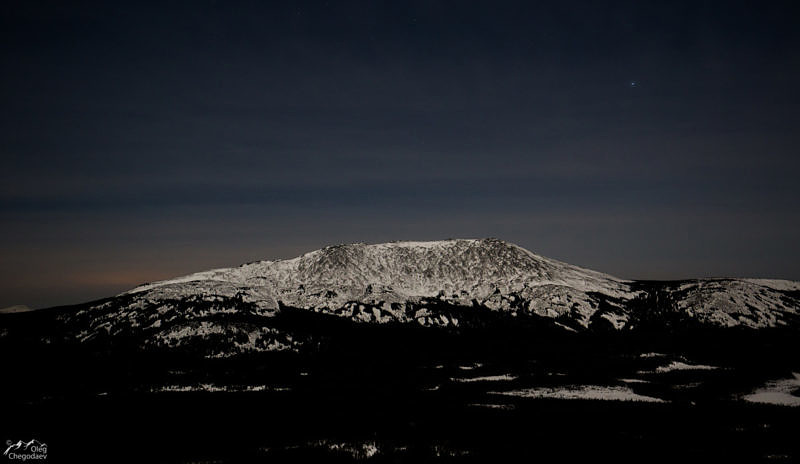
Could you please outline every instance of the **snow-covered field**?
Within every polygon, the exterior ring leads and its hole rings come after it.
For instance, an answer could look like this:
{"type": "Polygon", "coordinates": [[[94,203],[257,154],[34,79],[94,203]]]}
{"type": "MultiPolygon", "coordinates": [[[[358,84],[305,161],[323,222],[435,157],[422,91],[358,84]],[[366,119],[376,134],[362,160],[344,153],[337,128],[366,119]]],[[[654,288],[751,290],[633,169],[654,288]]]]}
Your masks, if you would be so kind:
{"type": "Polygon", "coordinates": [[[800,374],[793,372],[793,376],[789,378],[775,380],[768,382],[762,387],[749,394],[742,396],[743,400],[748,402],[783,406],[800,407],[800,374]]]}
{"type": "Polygon", "coordinates": [[[531,388],[507,391],[494,391],[489,393],[493,394],[525,398],[540,399],[581,400],[622,401],[630,401],[664,403],[665,401],[661,399],[638,394],[629,388],[620,386],[584,385],[567,385],[567,386],[531,388]]]}

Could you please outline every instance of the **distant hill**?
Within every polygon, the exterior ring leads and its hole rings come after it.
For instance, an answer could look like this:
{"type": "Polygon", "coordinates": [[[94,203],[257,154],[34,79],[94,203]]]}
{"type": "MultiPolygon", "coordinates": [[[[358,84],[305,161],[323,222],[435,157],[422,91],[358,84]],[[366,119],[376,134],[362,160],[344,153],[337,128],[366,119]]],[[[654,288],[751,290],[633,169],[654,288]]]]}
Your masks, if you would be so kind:
{"type": "Polygon", "coordinates": [[[4,308],[0,308],[0,314],[16,313],[32,311],[32,309],[25,305],[14,305],[4,308]]]}

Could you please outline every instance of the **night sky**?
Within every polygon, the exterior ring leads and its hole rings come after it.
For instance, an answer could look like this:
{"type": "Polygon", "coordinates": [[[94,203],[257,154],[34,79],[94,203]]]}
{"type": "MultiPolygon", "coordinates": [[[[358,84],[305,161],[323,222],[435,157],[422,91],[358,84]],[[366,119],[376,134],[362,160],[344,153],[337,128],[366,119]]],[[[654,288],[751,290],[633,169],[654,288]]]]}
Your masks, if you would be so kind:
{"type": "Polygon", "coordinates": [[[48,2],[13,0],[0,5],[0,308],[18,303],[38,307],[81,302],[118,293],[143,282],[261,259],[285,258],[336,243],[496,236],[550,257],[628,278],[667,279],[709,276],[757,276],[800,280],[800,181],[800,17],[792,2],[688,1],[607,3],[594,1],[488,2],[461,1],[267,2],[48,2]]]}

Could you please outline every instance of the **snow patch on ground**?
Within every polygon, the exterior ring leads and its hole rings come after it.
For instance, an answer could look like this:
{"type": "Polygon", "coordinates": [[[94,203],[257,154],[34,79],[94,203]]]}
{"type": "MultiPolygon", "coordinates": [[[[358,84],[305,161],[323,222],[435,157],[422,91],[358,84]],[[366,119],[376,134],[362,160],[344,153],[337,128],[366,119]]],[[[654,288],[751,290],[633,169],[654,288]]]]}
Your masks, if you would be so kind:
{"type": "Polygon", "coordinates": [[[321,441],[312,442],[307,445],[313,448],[323,448],[335,454],[341,454],[346,455],[355,460],[369,459],[379,454],[381,450],[377,443],[373,441],[363,442],[335,442],[327,440],[319,440],[321,441]]]}
{"type": "Polygon", "coordinates": [[[486,403],[473,403],[468,405],[471,407],[484,408],[490,409],[505,410],[511,410],[515,409],[515,406],[510,404],[486,403]]]}
{"type": "Polygon", "coordinates": [[[463,370],[471,370],[479,368],[483,366],[483,364],[481,363],[473,363],[475,364],[467,365],[460,365],[459,364],[458,369],[463,370]]]}
{"type": "Polygon", "coordinates": [[[691,364],[679,361],[674,361],[664,366],[660,366],[653,370],[644,370],[638,371],[639,374],[658,373],[658,374],[676,371],[701,370],[716,370],[720,368],[716,366],[697,364],[691,364]]]}
{"type": "Polygon", "coordinates": [[[545,399],[584,400],[619,401],[630,401],[664,403],[665,401],[658,398],[637,394],[627,387],[617,386],[583,385],[572,385],[570,386],[548,387],[542,387],[523,389],[504,392],[489,392],[493,394],[526,398],[545,399]]]}
{"type": "Polygon", "coordinates": [[[623,314],[605,313],[600,316],[600,317],[608,321],[616,330],[620,330],[625,327],[629,320],[628,316],[623,314]]]}
{"type": "Polygon", "coordinates": [[[488,382],[511,381],[516,380],[517,377],[509,374],[505,374],[503,375],[486,376],[463,378],[454,377],[449,380],[456,382],[467,383],[472,382],[488,382]]]}
{"type": "Polygon", "coordinates": [[[219,385],[207,383],[202,384],[188,385],[168,385],[150,388],[150,393],[171,392],[253,392],[272,391],[276,392],[281,391],[288,391],[292,389],[285,387],[278,387],[263,385],[235,386],[225,385],[219,385]]]}
{"type": "Polygon", "coordinates": [[[651,352],[647,352],[649,353],[643,353],[638,356],[641,358],[647,359],[652,358],[660,358],[667,357],[667,355],[663,353],[651,352]]]}
{"type": "Polygon", "coordinates": [[[793,378],[781,379],[768,382],[767,384],[751,393],[742,397],[744,401],[755,403],[776,405],[796,407],[800,407],[800,397],[794,393],[800,389],[800,374],[793,372],[793,378]]]}
{"type": "Polygon", "coordinates": [[[650,383],[649,381],[641,379],[629,378],[620,378],[619,381],[629,384],[643,384],[650,383]]]}

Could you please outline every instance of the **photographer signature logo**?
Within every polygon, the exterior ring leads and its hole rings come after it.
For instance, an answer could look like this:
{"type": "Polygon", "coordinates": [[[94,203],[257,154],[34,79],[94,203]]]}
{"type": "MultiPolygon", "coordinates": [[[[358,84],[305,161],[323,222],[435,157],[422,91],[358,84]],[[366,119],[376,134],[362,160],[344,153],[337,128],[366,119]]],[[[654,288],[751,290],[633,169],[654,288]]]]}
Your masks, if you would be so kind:
{"type": "Polygon", "coordinates": [[[31,439],[30,441],[25,442],[21,440],[14,442],[10,440],[6,441],[7,448],[3,454],[6,457],[11,460],[19,460],[23,461],[34,460],[42,460],[47,459],[47,444],[41,442],[35,439],[31,439]]]}

